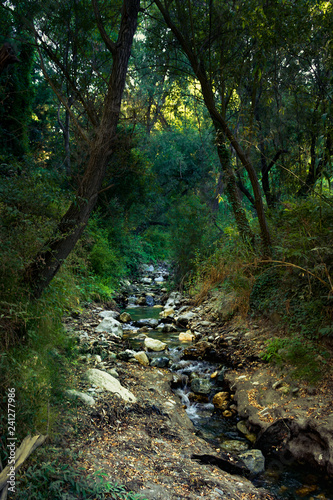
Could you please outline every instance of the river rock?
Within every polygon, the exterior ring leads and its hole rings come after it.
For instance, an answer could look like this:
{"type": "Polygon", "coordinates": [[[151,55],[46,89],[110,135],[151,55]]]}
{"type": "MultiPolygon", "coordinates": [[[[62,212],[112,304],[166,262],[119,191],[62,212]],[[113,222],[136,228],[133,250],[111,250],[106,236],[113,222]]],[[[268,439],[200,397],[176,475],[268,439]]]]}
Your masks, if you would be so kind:
{"type": "Polygon", "coordinates": [[[131,359],[134,358],[135,351],[128,349],[127,349],[124,351],[119,352],[117,357],[121,360],[127,362],[131,359]]]}
{"type": "Polygon", "coordinates": [[[157,327],[157,326],[159,322],[157,319],[149,318],[145,318],[147,319],[141,319],[137,321],[136,322],[135,324],[140,327],[145,326],[147,326],[153,328],[157,327]]]}
{"type": "Polygon", "coordinates": [[[78,399],[82,401],[85,404],[89,406],[91,406],[95,404],[95,400],[89,395],[85,393],[72,389],[70,390],[66,390],[65,392],[70,399],[78,399]]]}
{"type": "Polygon", "coordinates": [[[154,358],[152,359],[150,364],[155,367],[162,368],[166,368],[168,367],[170,362],[169,358],[165,357],[157,357],[159,358],[154,358]]]}
{"type": "Polygon", "coordinates": [[[181,326],[182,325],[186,326],[191,319],[195,318],[196,314],[191,311],[189,311],[185,313],[178,316],[177,319],[177,324],[178,322],[181,326]]]}
{"type": "Polygon", "coordinates": [[[129,313],[125,312],[123,312],[119,317],[119,321],[123,323],[129,323],[131,321],[131,317],[129,313]]]}
{"type": "Polygon", "coordinates": [[[139,351],[141,352],[137,352],[134,354],[134,358],[138,360],[141,365],[145,366],[149,366],[149,360],[145,352],[143,351],[139,351]]]}
{"type": "Polygon", "coordinates": [[[116,311],[108,310],[110,311],[104,310],[106,311],[102,311],[97,315],[100,317],[104,319],[107,318],[112,318],[116,319],[119,315],[120,314],[116,311]]]}
{"type": "Polygon", "coordinates": [[[165,324],[163,327],[162,332],[169,333],[171,333],[177,331],[177,329],[175,325],[171,324],[165,324]]]}
{"type": "Polygon", "coordinates": [[[103,320],[95,329],[96,332],[107,332],[117,337],[122,338],[123,334],[123,329],[120,322],[116,320],[112,317],[107,317],[103,319],[103,320]]]}
{"type": "Polygon", "coordinates": [[[179,335],[179,341],[183,341],[187,342],[188,341],[192,341],[194,337],[194,335],[189,331],[185,332],[181,332],[179,335]]]}
{"type": "Polygon", "coordinates": [[[180,293],[178,292],[172,292],[169,297],[165,305],[165,309],[169,309],[172,308],[172,309],[176,308],[176,306],[180,304],[181,298],[182,297],[180,293]]]}
{"type": "Polygon", "coordinates": [[[173,317],[175,313],[174,309],[172,308],[167,308],[160,312],[159,315],[162,318],[173,317]]]}
{"type": "Polygon", "coordinates": [[[145,337],[144,343],[145,347],[149,350],[156,351],[158,351],[156,352],[164,350],[167,348],[167,344],[160,341],[159,340],[148,337],[146,339],[145,337]]]}
{"type": "Polygon", "coordinates": [[[127,402],[136,402],[136,398],[130,391],[123,387],[117,379],[111,375],[106,372],[96,369],[91,369],[86,372],[86,379],[91,383],[119,396],[122,399],[127,402]]]}
{"type": "Polygon", "coordinates": [[[238,422],[237,423],[237,427],[238,431],[246,437],[249,441],[253,443],[256,441],[257,437],[255,434],[250,432],[247,427],[245,421],[240,421],[238,422]]]}
{"type": "Polygon", "coordinates": [[[216,357],[216,352],[213,344],[206,341],[199,341],[194,345],[185,349],[184,350],[184,359],[210,359],[216,357]]]}
{"type": "Polygon", "coordinates": [[[209,379],[198,378],[194,378],[191,383],[191,389],[194,393],[201,394],[209,394],[212,388],[211,384],[209,379]]]}
{"type": "Polygon", "coordinates": [[[250,471],[254,474],[259,474],[264,472],[265,468],[265,459],[261,451],[257,449],[252,449],[240,454],[239,457],[245,464],[250,471]]]}
{"type": "Polygon", "coordinates": [[[228,405],[229,395],[229,393],[227,392],[218,392],[213,398],[212,402],[214,405],[214,407],[220,410],[226,410],[228,405]]]}
{"type": "Polygon", "coordinates": [[[220,449],[225,452],[227,452],[238,453],[247,451],[249,447],[247,443],[243,441],[235,440],[230,439],[232,440],[224,440],[220,445],[220,449]]]}

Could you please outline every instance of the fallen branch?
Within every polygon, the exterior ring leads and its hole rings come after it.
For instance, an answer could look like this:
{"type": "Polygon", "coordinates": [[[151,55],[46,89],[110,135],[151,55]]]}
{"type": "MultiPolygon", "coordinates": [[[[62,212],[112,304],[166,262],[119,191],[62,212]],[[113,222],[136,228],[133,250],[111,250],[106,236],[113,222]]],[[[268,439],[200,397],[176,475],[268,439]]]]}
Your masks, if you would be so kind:
{"type": "MultiPolygon", "coordinates": [[[[37,435],[32,437],[29,435],[25,437],[20,446],[16,451],[15,456],[15,473],[24,462],[36,448],[43,444],[47,437],[43,435],[37,435]]],[[[1,495],[0,500],[5,500],[7,496],[8,484],[8,475],[14,472],[12,468],[8,465],[7,465],[0,474],[0,489],[1,495]]]]}

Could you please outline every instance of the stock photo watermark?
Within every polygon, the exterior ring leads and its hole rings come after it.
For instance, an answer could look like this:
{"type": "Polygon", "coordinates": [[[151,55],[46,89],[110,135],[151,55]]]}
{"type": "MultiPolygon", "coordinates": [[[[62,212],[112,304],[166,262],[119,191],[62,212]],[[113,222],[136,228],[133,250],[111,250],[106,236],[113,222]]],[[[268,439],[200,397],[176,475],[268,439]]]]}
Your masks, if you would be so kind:
{"type": "Polygon", "coordinates": [[[9,388],[7,396],[8,410],[7,416],[8,422],[8,435],[7,439],[8,459],[8,463],[9,471],[7,474],[7,479],[8,491],[14,493],[16,485],[15,459],[16,447],[16,414],[15,410],[16,410],[15,388],[9,388]]]}

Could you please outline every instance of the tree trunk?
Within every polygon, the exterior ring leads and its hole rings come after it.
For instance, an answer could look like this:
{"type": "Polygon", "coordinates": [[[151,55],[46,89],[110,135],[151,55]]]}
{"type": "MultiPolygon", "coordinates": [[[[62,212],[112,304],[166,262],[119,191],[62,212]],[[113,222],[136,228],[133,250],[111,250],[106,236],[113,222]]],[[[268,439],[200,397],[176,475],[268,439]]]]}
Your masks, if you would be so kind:
{"type": "Polygon", "coordinates": [[[217,149],[219,158],[223,173],[222,172],[222,177],[225,183],[225,190],[230,204],[231,204],[237,227],[242,238],[246,241],[252,241],[254,236],[252,232],[239,196],[235,174],[230,164],[230,155],[225,144],[223,135],[220,130],[217,134],[217,149]]]}
{"type": "Polygon", "coordinates": [[[90,144],[90,153],[86,168],[74,201],[69,208],[58,225],[56,236],[36,257],[34,261],[26,270],[25,279],[31,285],[33,298],[38,298],[59,270],[62,264],[74,247],[86,226],[90,215],[96,203],[106,171],[107,165],[113,150],[116,137],[116,131],[119,118],[122,97],[133,38],[136,29],[140,0],[123,0],[122,15],[117,43],[112,46],[113,63],[106,97],[104,103],[102,119],[93,139],[90,144]]]}
{"type": "Polygon", "coordinates": [[[155,0],[155,3],[162,14],[168,26],[172,31],[180,44],[188,59],[196,76],[200,83],[203,97],[205,104],[214,124],[216,130],[222,130],[228,140],[234,149],[238,157],[248,174],[252,186],[255,202],[255,206],[260,226],[263,254],[267,257],[271,255],[271,239],[269,230],[267,225],[261,193],[257,175],[255,170],[241,146],[234,136],[226,121],[216,107],[215,98],[212,86],[207,75],[204,63],[193,49],[191,45],[194,39],[190,40],[185,37],[180,28],[178,28],[172,20],[168,8],[168,2],[162,3],[161,0],[155,0]]]}
{"type": "Polygon", "coordinates": [[[15,63],[20,62],[18,58],[16,56],[12,47],[9,43],[4,43],[0,50],[0,75],[8,65],[11,64],[15,63]]]}

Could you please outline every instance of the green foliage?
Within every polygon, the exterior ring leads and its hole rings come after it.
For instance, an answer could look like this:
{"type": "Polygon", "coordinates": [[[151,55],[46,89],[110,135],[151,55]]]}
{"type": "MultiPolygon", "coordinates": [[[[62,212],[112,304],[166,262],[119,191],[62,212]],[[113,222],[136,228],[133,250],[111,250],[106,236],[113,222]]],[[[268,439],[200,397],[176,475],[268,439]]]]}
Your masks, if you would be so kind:
{"type": "Polygon", "coordinates": [[[318,345],[308,340],[305,340],[303,336],[298,335],[291,337],[275,337],[266,342],[267,346],[262,356],[263,361],[272,362],[281,365],[286,364],[291,365],[292,369],[291,375],[295,378],[299,378],[314,383],[318,382],[325,373],[327,369],[327,362],[329,358],[329,353],[323,349],[318,350],[318,345]]]}
{"type": "Polygon", "coordinates": [[[212,224],[211,214],[207,206],[201,202],[198,196],[193,195],[184,198],[171,210],[169,215],[170,225],[170,235],[171,257],[174,263],[175,269],[175,279],[179,282],[185,278],[189,279],[189,273],[194,269],[195,261],[200,260],[209,255],[213,249],[213,243],[216,238],[216,230],[212,224]]]}
{"type": "Polygon", "coordinates": [[[39,500],[75,500],[91,499],[100,500],[108,499],[121,500],[145,500],[142,496],[132,492],[128,492],[125,487],[116,483],[111,483],[106,480],[107,474],[100,472],[87,475],[85,469],[75,468],[67,464],[61,464],[57,461],[37,463],[27,468],[23,476],[16,481],[17,491],[14,497],[20,500],[28,500],[32,499],[39,500]]]}

